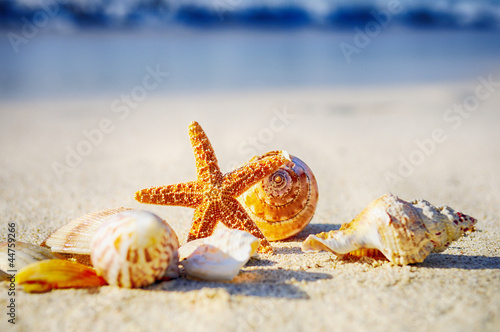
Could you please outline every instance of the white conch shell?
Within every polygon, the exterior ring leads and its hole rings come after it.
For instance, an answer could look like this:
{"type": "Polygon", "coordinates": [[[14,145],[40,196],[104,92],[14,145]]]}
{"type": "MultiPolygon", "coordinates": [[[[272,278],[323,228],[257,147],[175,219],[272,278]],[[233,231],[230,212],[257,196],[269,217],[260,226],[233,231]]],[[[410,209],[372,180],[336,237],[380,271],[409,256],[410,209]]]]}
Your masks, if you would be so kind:
{"type": "Polygon", "coordinates": [[[109,217],[118,213],[129,210],[131,209],[128,208],[121,207],[89,213],[76,219],[72,220],[49,235],[41,245],[50,247],[51,251],[59,253],[67,254],[90,255],[90,243],[100,225],[109,217]]]}
{"type": "Polygon", "coordinates": [[[111,217],[99,227],[91,242],[91,261],[98,275],[102,275],[109,284],[128,288],[143,287],[151,284],[163,277],[170,267],[172,272],[178,268],[178,257],[177,250],[179,246],[177,236],[171,227],[163,220],[154,214],[146,211],[138,210],[132,210],[119,213],[111,217]]]}
{"type": "Polygon", "coordinates": [[[302,244],[302,251],[321,250],[328,250],[341,257],[346,254],[354,256],[375,256],[380,252],[389,260],[396,264],[403,265],[421,262],[432,252],[440,252],[447,248],[451,242],[458,239],[466,232],[474,229],[475,219],[454,210],[447,206],[438,208],[435,207],[425,200],[418,200],[409,203],[391,194],[387,194],[374,201],[349,223],[343,224],[340,230],[309,236],[302,244]]]}
{"type": "Polygon", "coordinates": [[[206,280],[217,280],[230,281],[237,275],[240,270],[256,252],[260,242],[258,238],[246,232],[232,229],[217,229],[213,236],[195,240],[187,243],[179,248],[180,265],[183,266],[187,275],[206,280]]]}
{"type": "Polygon", "coordinates": [[[18,241],[9,243],[6,242],[0,243],[0,269],[5,271],[12,270],[18,271],[29,264],[43,260],[62,258],[59,255],[55,254],[48,249],[37,245],[18,241]]]}
{"type": "MultiPolygon", "coordinates": [[[[314,175],[309,167],[301,160],[294,156],[290,156],[291,160],[267,177],[254,185],[238,198],[249,215],[269,241],[275,241],[285,239],[297,234],[308,225],[314,214],[318,199],[318,186],[314,175]]],[[[279,153],[279,151],[272,151],[260,156],[254,157],[251,161],[257,160],[267,156],[279,153]]]]}

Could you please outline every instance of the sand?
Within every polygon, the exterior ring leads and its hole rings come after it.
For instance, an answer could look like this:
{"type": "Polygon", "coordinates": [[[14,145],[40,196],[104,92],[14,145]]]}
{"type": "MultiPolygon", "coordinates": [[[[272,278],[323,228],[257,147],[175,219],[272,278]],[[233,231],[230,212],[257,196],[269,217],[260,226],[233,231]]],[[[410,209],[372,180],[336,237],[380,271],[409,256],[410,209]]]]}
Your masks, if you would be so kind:
{"type": "Polygon", "coordinates": [[[14,328],[7,320],[6,306],[13,297],[16,305],[15,328],[20,331],[86,331],[90,330],[139,331],[335,331],[498,331],[500,327],[500,142],[499,119],[500,94],[497,86],[480,88],[482,101],[475,97],[478,80],[462,83],[391,87],[238,92],[222,95],[203,95],[149,96],[135,107],[112,109],[113,100],[120,95],[100,99],[4,102],[0,104],[0,241],[7,240],[7,222],[14,222],[16,239],[38,244],[53,231],[73,218],[101,209],[122,206],[148,209],[166,219],[184,243],[194,211],[188,208],[141,205],[132,198],[136,190],[150,186],[188,181],[195,178],[194,162],[186,128],[191,120],[199,121],[211,140],[224,172],[254,156],[275,149],[284,149],[305,161],[315,173],[319,184],[319,202],[314,219],[299,235],[286,241],[274,243],[275,253],[252,259],[232,282],[206,282],[181,278],[142,289],[127,290],[107,286],[98,289],[60,290],[42,294],[27,294],[17,288],[15,296],[8,296],[8,283],[0,284],[0,331],[14,328]],[[327,253],[302,253],[299,246],[308,234],[338,229],[341,223],[349,221],[369,203],[389,191],[406,200],[423,198],[438,206],[444,204],[478,218],[477,231],[454,243],[444,252],[430,255],[423,263],[403,267],[370,261],[344,262],[327,253]],[[468,110],[453,114],[453,107],[464,103],[468,110]]]}

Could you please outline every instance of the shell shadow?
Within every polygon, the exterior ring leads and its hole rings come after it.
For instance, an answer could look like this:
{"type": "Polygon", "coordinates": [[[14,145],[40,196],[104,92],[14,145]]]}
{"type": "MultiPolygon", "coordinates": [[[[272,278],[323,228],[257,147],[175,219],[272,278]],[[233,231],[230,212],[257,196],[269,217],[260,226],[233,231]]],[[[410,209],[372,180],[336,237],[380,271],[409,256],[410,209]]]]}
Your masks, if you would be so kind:
{"type": "Polygon", "coordinates": [[[187,292],[200,290],[204,288],[217,289],[223,289],[231,295],[253,296],[257,297],[272,298],[303,299],[309,299],[309,295],[304,291],[298,287],[288,282],[291,281],[314,281],[333,278],[330,274],[302,271],[279,269],[275,270],[265,269],[254,269],[241,272],[232,282],[215,282],[192,279],[184,277],[150,286],[149,289],[157,291],[166,291],[187,292]]]}
{"type": "Polygon", "coordinates": [[[307,236],[311,234],[315,234],[323,232],[327,232],[340,229],[341,225],[339,224],[308,224],[303,230],[296,235],[288,239],[282,240],[283,242],[298,241],[304,241],[307,237],[307,236]]]}
{"type": "Polygon", "coordinates": [[[450,254],[434,253],[436,254],[431,254],[421,263],[417,265],[418,267],[447,269],[452,268],[468,270],[481,269],[500,269],[500,257],[477,256],[473,255],[460,255],[450,254]]]}
{"type": "MultiPolygon", "coordinates": [[[[245,266],[272,266],[276,264],[277,262],[271,260],[258,258],[253,258],[252,256],[245,266]]],[[[276,252],[279,249],[275,249],[275,254],[276,252]]]]}
{"type": "Polygon", "coordinates": [[[274,253],[277,255],[292,255],[290,254],[297,255],[301,255],[305,253],[300,249],[301,241],[297,241],[296,239],[292,239],[292,240],[286,242],[296,242],[296,244],[295,246],[291,248],[275,247],[274,249],[274,253]]]}

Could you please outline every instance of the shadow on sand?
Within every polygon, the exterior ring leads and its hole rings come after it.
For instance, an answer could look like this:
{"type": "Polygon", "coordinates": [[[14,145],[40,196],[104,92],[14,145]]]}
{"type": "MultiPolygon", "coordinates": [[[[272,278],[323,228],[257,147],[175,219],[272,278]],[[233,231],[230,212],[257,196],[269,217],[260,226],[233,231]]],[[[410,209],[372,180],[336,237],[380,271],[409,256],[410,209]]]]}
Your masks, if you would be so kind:
{"type": "Polygon", "coordinates": [[[341,225],[339,224],[308,224],[302,231],[296,235],[288,239],[283,240],[283,242],[303,241],[311,234],[317,234],[323,232],[327,232],[340,229],[341,225]]]}
{"type": "Polygon", "coordinates": [[[500,269],[500,257],[477,256],[448,254],[437,253],[430,255],[425,259],[423,263],[415,265],[418,267],[433,268],[440,268],[442,269],[453,268],[469,270],[480,269],[500,269]]]}
{"type": "Polygon", "coordinates": [[[192,279],[184,277],[152,286],[148,289],[159,291],[167,291],[186,292],[200,290],[204,288],[221,289],[225,289],[229,294],[234,295],[253,296],[271,298],[309,299],[309,295],[300,288],[288,282],[293,280],[298,281],[314,281],[333,278],[330,274],[313,272],[279,269],[274,270],[266,269],[258,269],[242,272],[230,282],[215,282],[192,279]]]}

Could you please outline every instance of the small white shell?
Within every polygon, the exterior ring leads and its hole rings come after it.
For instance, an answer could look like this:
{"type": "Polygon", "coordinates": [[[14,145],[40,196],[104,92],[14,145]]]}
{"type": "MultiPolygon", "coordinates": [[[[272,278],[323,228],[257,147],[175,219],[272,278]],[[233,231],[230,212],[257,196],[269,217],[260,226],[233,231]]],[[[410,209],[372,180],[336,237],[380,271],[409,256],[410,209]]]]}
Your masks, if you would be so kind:
{"type": "Polygon", "coordinates": [[[18,271],[29,264],[43,260],[62,258],[48,249],[34,244],[19,242],[9,243],[5,242],[0,244],[0,270],[8,271],[9,270],[16,270],[18,271]]]}
{"type": "Polygon", "coordinates": [[[91,242],[91,261],[98,274],[103,276],[109,284],[127,288],[143,287],[149,285],[162,278],[166,272],[171,275],[177,271],[178,265],[178,257],[177,250],[179,246],[177,236],[171,227],[163,220],[154,214],[146,211],[134,210],[119,213],[111,217],[99,227],[91,242]]]}
{"type": "Polygon", "coordinates": [[[217,229],[213,236],[189,242],[179,248],[180,263],[184,268],[187,275],[206,280],[210,280],[214,281],[218,280],[229,281],[235,277],[243,266],[247,263],[251,256],[255,254],[260,243],[259,239],[252,235],[243,231],[231,229],[217,229]]]}

